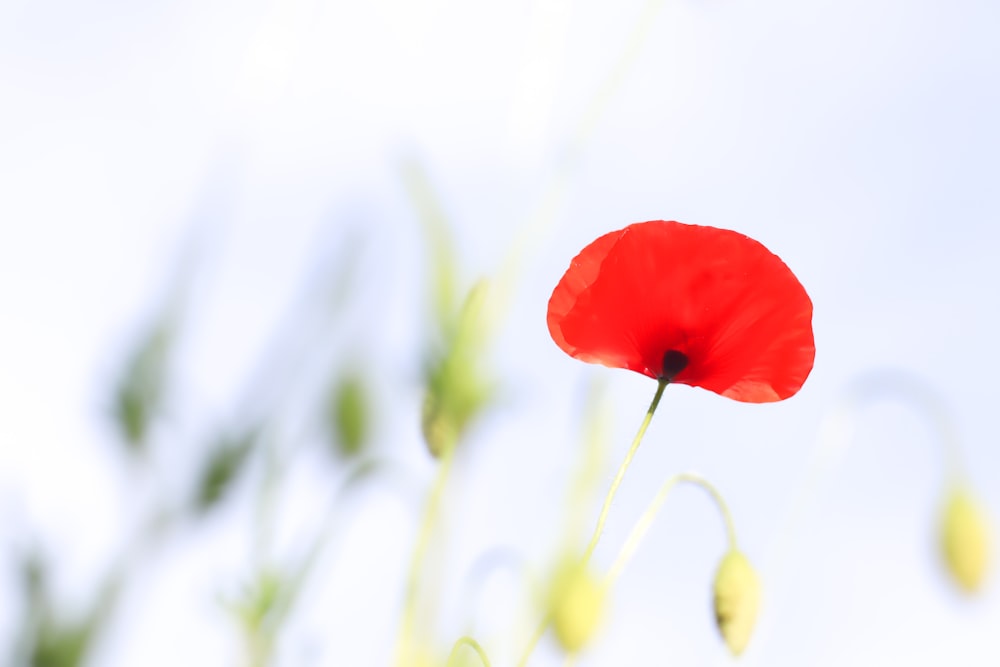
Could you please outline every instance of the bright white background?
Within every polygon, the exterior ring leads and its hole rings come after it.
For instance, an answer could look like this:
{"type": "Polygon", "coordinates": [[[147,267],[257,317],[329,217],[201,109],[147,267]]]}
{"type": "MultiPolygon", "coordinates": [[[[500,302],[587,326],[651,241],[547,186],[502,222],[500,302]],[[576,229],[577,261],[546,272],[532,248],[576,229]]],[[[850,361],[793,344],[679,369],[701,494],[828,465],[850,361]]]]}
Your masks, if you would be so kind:
{"type": "MultiPolygon", "coordinates": [[[[405,160],[423,165],[455,229],[466,282],[496,273],[519,233],[530,230],[511,307],[488,362],[503,385],[503,402],[477,427],[451,489],[442,646],[467,629],[458,584],[479,553],[509,545],[539,574],[555,555],[568,483],[579,460],[581,407],[588,382],[605,381],[613,422],[601,493],[655,390],[646,377],[581,365],[554,347],[543,324],[547,297],[572,256],[595,236],[640,220],[666,218],[735,229],[762,241],[795,271],[815,301],[816,368],[799,396],[777,405],[742,405],[687,387],[670,388],[617,502],[596,562],[606,565],[660,482],[673,472],[694,468],[717,483],[734,509],[743,547],[760,568],[767,590],[760,628],[742,662],[748,665],[996,664],[1000,593],[992,581],[977,600],[955,594],[939,568],[933,535],[942,483],[942,451],[915,412],[891,400],[866,409],[853,447],[816,493],[796,534],[785,535],[782,522],[810,460],[822,415],[856,376],[874,368],[901,367],[921,377],[944,398],[960,432],[972,482],[988,508],[1000,508],[1000,460],[996,448],[998,232],[1000,13],[994,2],[666,0],[654,13],[641,1],[389,2],[39,2],[0,0],[0,542],[4,559],[25,543],[40,542],[53,554],[68,607],[85,596],[124,538],[141,490],[130,484],[107,417],[110,389],[125,355],[162,304],[192,251],[193,292],[181,349],[176,421],[160,464],[168,486],[212,424],[235,418],[259,360],[305,285],[354,233],[365,240],[360,276],[333,348],[362,358],[378,387],[380,443],[425,486],[433,475],[419,436],[419,382],[426,325],[426,252],[401,173],[405,160]],[[535,215],[556,183],[551,215],[535,215]],[[781,538],[788,545],[777,568],[772,555],[781,538]]],[[[238,664],[238,636],[219,599],[239,587],[252,566],[249,513],[237,505],[185,534],[146,568],[93,659],[95,665],[238,664]]],[[[684,488],[673,497],[616,592],[605,630],[585,664],[729,664],[709,614],[709,582],[725,542],[716,516],[701,494],[684,488]]],[[[281,664],[376,665],[388,663],[420,498],[373,490],[352,511],[281,647],[281,664]]],[[[278,552],[317,527],[331,498],[329,468],[313,453],[293,460],[296,483],[281,511],[278,552]]],[[[511,620],[524,597],[510,575],[499,574],[477,605],[475,630],[498,666],[512,662],[526,628],[511,620]]],[[[0,575],[0,645],[9,642],[19,614],[14,580],[0,575]]],[[[531,664],[560,664],[556,649],[546,640],[531,664]]]]}

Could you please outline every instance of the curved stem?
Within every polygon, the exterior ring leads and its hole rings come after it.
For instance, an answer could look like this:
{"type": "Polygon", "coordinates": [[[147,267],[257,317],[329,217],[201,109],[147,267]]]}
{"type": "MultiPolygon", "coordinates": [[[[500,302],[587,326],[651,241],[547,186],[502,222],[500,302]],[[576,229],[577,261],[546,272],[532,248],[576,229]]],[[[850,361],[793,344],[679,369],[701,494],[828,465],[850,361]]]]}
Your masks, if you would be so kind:
{"type": "Polygon", "coordinates": [[[958,432],[941,397],[917,377],[903,371],[886,369],[863,375],[855,380],[823,417],[809,466],[794,495],[795,501],[789,504],[767,558],[768,566],[779,570],[792,538],[808,508],[815,499],[823,482],[836,471],[853,442],[862,408],[880,399],[895,398],[908,405],[927,420],[943,447],[946,475],[951,481],[963,479],[965,474],[959,446],[958,432]]]}
{"type": "Polygon", "coordinates": [[[530,587],[534,588],[534,583],[529,574],[527,566],[519,552],[511,548],[495,547],[479,556],[466,573],[460,589],[463,593],[461,605],[463,612],[459,617],[469,619],[469,627],[473,628],[485,586],[494,575],[502,570],[507,570],[514,574],[522,577],[521,581],[527,581],[530,587]]]}
{"type": "Polygon", "coordinates": [[[541,620],[536,628],[525,649],[517,663],[517,667],[525,667],[532,653],[546,631],[551,620],[552,619],[547,613],[541,620]]]}
{"type": "Polygon", "coordinates": [[[661,0],[648,0],[642,8],[640,17],[628,39],[625,49],[595,96],[581,120],[574,136],[575,146],[582,145],[593,132],[601,115],[624,80],[627,73],[634,63],[652,28],[654,20],[665,3],[661,0]]]}
{"type": "Polygon", "coordinates": [[[621,51],[578,119],[564,152],[564,159],[560,160],[542,192],[542,198],[520,226],[512,248],[502,262],[498,282],[498,311],[507,313],[514,289],[515,280],[529,253],[538,251],[538,247],[557,220],[559,211],[569,190],[573,174],[581,163],[581,155],[609,104],[614,98],[640,54],[653,28],[656,19],[665,4],[664,0],[647,0],[621,51]]]}
{"type": "Polygon", "coordinates": [[[590,559],[601,537],[610,509],[613,500],[629,466],[636,453],[666,387],[670,382],[665,379],[660,379],[656,392],[637,433],[633,440],[631,445],[612,482],[599,515],[596,526],[583,558],[584,564],[590,559]]]}
{"type": "Polygon", "coordinates": [[[446,667],[450,667],[457,656],[462,646],[467,646],[476,652],[484,667],[490,667],[490,662],[483,648],[476,640],[469,636],[463,636],[456,641],[450,653],[446,663],[446,667]]]}
{"type": "Polygon", "coordinates": [[[635,525],[609,571],[606,581],[606,586],[611,587],[634,556],[663,505],[669,493],[678,484],[684,482],[696,485],[706,491],[713,500],[725,523],[729,547],[733,550],[738,548],[734,523],[727,505],[718,490],[710,483],[700,476],[693,473],[681,473],[673,476],[665,481],[652,501],[635,525]]]}
{"type": "Polygon", "coordinates": [[[420,577],[440,508],[442,498],[450,473],[456,448],[453,444],[443,451],[435,480],[428,497],[411,560],[407,580],[403,615],[397,639],[395,664],[404,665],[411,650],[411,645],[416,623],[416,610],[420,577]]]}

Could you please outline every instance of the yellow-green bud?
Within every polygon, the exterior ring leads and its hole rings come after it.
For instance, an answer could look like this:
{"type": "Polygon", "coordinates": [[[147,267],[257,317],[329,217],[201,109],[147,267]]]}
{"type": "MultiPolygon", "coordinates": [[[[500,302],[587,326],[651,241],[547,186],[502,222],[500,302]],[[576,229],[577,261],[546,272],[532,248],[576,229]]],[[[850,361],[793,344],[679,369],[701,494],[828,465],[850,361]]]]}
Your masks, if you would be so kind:
{"type": "Polygon", "coordinates": [[[549,597],[549,610],[556,639],[566,652],[575,653],[582,649],[596,633],[602,621],[605,603],[605,588],[602,582],[589,571],[584,563],[574,559],[564,561],[556,571],[549,597]]]}
{"type": "Polygon", "coordinates": [[[361,375],[354,373],[350,373],[340,378],[328,397],[327,416],[331,436],[339,454],[345,458],[353,458],[361,454],[369,439],[370,420],[367,389],[361,375]]]}
{"type": "Polygon", "coordinates": [[[951,490],[945,502],[940,528],[940,537],[943,556],[947,569],[963,591],[970,593],[976,592],[981,586],[986,574],[989,560],[990,544],[989,525],[983,511],[978,503],[968,490],[960,487],[951,490]]]}
{"type": "Polygon", "coordinates": [[[748,643],[755,625],[760,604],[761,588],[758,576],[746,557],[739,551],[731,549],[722,560],[717,570],[713,587],[716,622],[722,637],[732,654],[738,656],[743,652],[748,643]]]}
{"type": "Polygon", "coordinates": [[[469,425],[488,403],[491,391],[481,369],[481,361],[485,351],[483,332],[484,307],[488,284],[482,280],[471,289],[459,313],[453,330],[447,333],[444,348],[428,368],[427,387],[422,410],[422,431],[430,453],[438,459],[455,448],[469,425]]]}
{"type": "Polygon", "coordinates": [[[440,458],[446,451],[455,446],[459,436],[459,429],[455,422],[454,416],[445,409],[439,397],[434,392],[429,390],[425,395],[422,410],[422,430],[429,452],[436,458],[440,458]]]}

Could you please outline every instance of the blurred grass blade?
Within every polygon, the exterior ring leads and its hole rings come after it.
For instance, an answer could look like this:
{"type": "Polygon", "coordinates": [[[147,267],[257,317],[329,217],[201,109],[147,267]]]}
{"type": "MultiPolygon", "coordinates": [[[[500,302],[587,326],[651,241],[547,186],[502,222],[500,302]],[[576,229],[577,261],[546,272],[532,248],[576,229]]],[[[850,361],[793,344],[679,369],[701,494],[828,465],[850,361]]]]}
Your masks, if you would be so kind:
{"type": "Polygon", "coordinates": [[[371,424],[371,412],[369,392],[361,374],[355,371],[349,371],[338,378],[330,390],[326,407],[326,423],[333,450],[343,459],[354,459],[362,454],[370,440],[371,424]]]}
{"type": "Polygon", "coordinates": [[[443,332],[447,332],[451,327],[454,320],[457,297],[456,277],[457,264],[452,233],[442,206],[431,185],[426,172],[422,165],[413,158],[404,162],[402,171],[404,183],[420,219],[429,248],[429,262],[432,274],[432,300],[435,316],[443,332]]]}
{"type": "Polygon", "coordinates": [[[486,407],[494,392],[492,384],[486,377],[483,369],[486,350],[483,312],[488,298],[489,283],[484,280],[476,284],[469,292],[458,315],[454,334],[445,341],[445,347],[429,365],[427,373],[427,385],[422,417],[423,432],[430,451],[435,457],[439,457],[459,440],[472,420],[486,407]]]}
{"type": "Polygon", "coordinates": [[[222,438],[212,451],[201,473],[197,487],[195,501],[195,510],[200,513],[207,512],[223,501],[246,464],[258,440],[258,431],[253,430],[239,436],[222,438]]]}
{"type": "Polygon", "coordinates": [[[114,405],[115,417],[125,443],[136,453],[144,449],[153,423],[162,414],[167,385],[167,367],[174,340],[173,328],[169,319],[165,318],[147,334],[133,353],[126,365],[124,373],[116,389],[114,405]]]}
{"type": "Polygon", "coordinates": [[[96,594],[85,614],[68,619],[58,613],[50,586],[50,578],[46,559],[38,552],[28,554],[21,566],[21,576],[26,605],[21,632],[20,649],[16,651],[15,665],[20,664],[26,667],[83,667],[117,600],[122,584],[120,571],[113,572],[96,594]]]}

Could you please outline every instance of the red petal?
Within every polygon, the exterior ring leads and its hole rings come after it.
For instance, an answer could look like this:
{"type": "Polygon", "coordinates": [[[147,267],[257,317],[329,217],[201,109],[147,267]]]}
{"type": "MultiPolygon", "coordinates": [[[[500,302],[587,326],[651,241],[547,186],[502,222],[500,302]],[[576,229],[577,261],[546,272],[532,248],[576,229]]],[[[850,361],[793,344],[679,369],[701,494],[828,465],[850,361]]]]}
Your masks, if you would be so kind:
{"type": "Polygon", "coordinates": [[[779,401],[796,393],[812,369],[815,351],[811,324],[812,304],[802,285],[784,263],[761,244],[737,232],[667,221],[654,221],[634,224],[599,238],[580,252],[554,290],[548,306],[548,326],[555,343],[568,354],[584,361],[633,370],[657,379],[664,375],[663,358],[668,351],[683,353],[689,361],[670,381],[701,387],[743,402],[779,401]]]}

